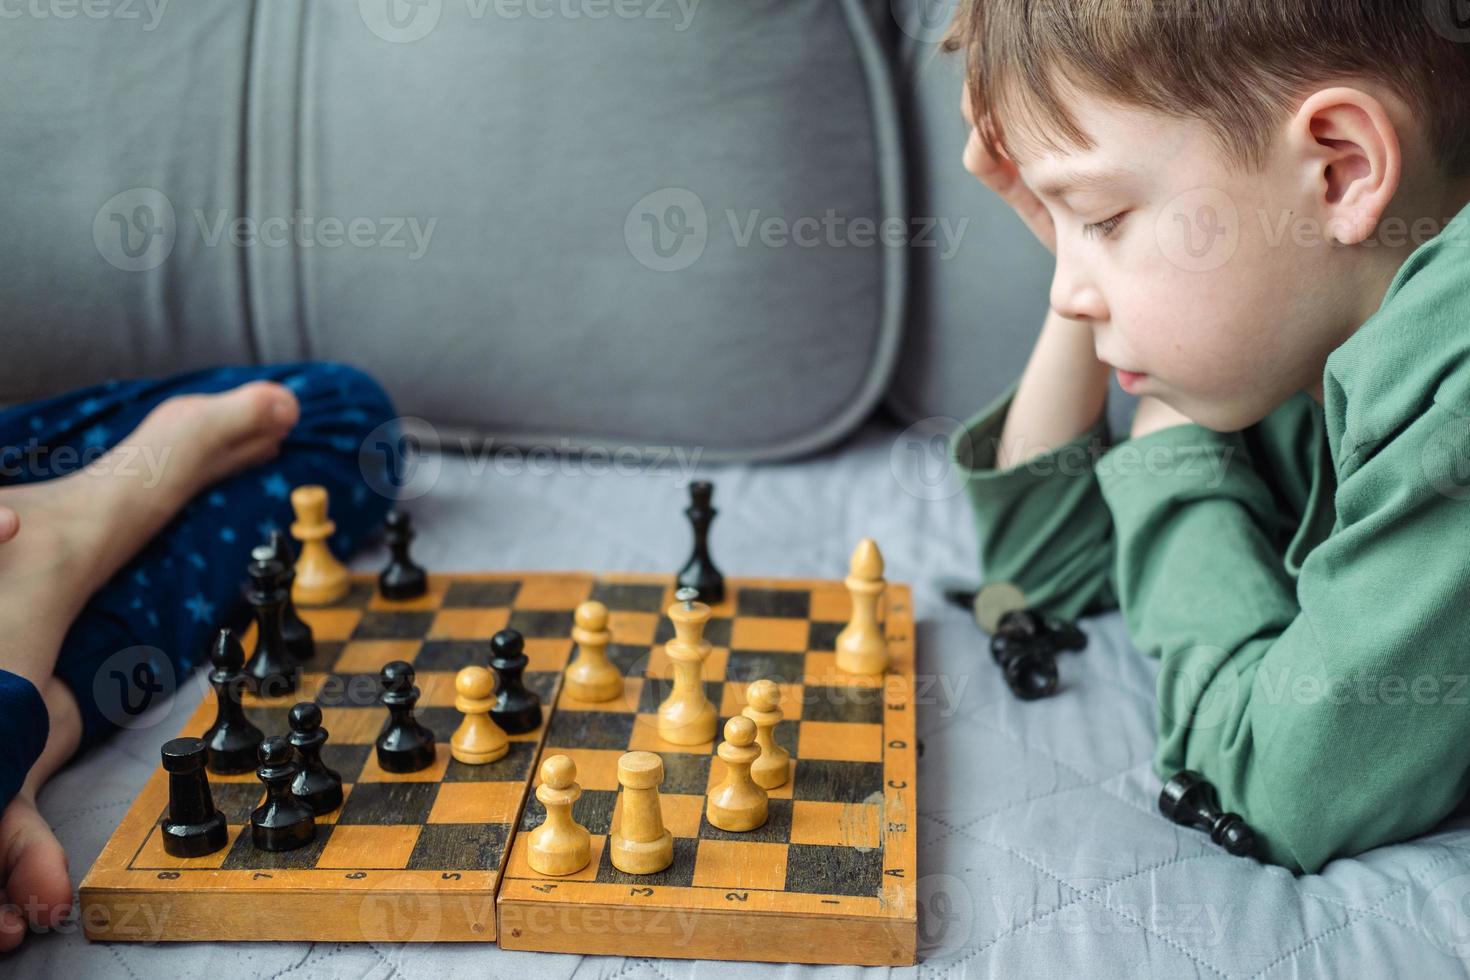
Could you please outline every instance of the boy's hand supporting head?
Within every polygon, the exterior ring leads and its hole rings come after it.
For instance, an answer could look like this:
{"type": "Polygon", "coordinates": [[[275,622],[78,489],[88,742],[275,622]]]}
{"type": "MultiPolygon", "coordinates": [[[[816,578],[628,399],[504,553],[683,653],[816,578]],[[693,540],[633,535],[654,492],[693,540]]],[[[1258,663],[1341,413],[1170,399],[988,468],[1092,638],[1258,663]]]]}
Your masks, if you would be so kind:
{"type": "Polygon", "coordinates": [[[1259,421],[1299,390],[1319,397],[1326,357],[1375,312],[1402,261],[1470,201],[1470,50],[1450,29],[1456,0],[1381,0],[1373,4],[1342,4],[1333,0],[1203,0],[1174,3],[1102,0],[1082,5],[1051,0],[965,0],[947,46],[967,53],[966,111],[975,124],[965,164],[1007,200],[1058,257],[1050,298],[1054,311],[1091,330],[1098,358],[1127,372],[1125,388],[1154,398],[1202,425],[1229,432],[1259,421]]]}

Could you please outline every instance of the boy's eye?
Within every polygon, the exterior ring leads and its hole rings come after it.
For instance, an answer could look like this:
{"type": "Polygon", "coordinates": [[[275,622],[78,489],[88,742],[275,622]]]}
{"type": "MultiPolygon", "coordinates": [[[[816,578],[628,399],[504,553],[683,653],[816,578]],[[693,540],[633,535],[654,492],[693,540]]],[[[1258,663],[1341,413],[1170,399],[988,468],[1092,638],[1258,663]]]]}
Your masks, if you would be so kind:
{"type": "Polygon", "coordinates": [[[1108,238],[1114,234],[1126,215],[1125,211],[1102,221],[1085,225],[1083,231],[1085,236],[1089,238],[1108,238]]]}

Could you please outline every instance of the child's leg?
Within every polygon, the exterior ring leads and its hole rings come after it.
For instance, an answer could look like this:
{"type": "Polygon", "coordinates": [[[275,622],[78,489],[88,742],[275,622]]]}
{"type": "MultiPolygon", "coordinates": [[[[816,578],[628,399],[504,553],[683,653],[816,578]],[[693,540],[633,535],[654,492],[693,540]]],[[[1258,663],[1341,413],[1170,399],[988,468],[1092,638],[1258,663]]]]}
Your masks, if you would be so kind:
{"type": "MultiPolygon", "coordinates": [[[[0,507],[13,506],[21,518],[17,539],[0,546],[0,585],[8,585],[33,568],[44,545],[82,556],[50,571],[52,603],[39,615],[29,606],[29,619],[43,621],[65,613],[60,635],[49,641],[56,676],[65,682],[44,691],[54,717],[58,701],[82,731],[57,731],[57,743],[90,743],[142,710],[161,684],[166,688],[201,660],[211,634],[223,622],[238,626],[244,617],[239,588],[249,551],[270,526],[285,526],[290,520],[288,488],[306,482],[321,483],[333,493],[333,515],[340,529],[333,543],[344,556],[379,522],[389,503],[367,486],[384,487],[385,456],[370,447],[358,458],[367,435],[394,415],[390,404],[376,384],[355,370],[334,365],[290,365],[268,368],[203,372],[163,382],[109,386],[0,414],[0,446],[25,445],[31,466],[21,473],[11,464],[0,471],[22,486],[0,487],[0,507]],[[219,398],[198,398],[259,380],[278,381],[297,394],[301,417],[271,463],[234,476],[240,469],[276,454],[280,435],[258,421],[242,424],[246,435],[232,442],[216,432],[197,433],[201,417],[218,410],[248,416],[250,407],[219,403],[250,396],[252,384],[219,398]],[[66,458],[66,448],[93,454],[88,472],[62,475],[79,462],[66,458]]],[[[34,790],[47,774],[37,773],[0,821],[0,879],[15,904],[23,894],[57,896],[56,878],[69,898],[64,859],[34,810],[34,790]],[[18,843],[50,839],[42,848],[17,848],[18,843]]],[[[34,674],[47,653],[44,631],[34,631],[31,662],[19,665],[34,674]]],[[[38,769],[55,766],[71,753],[49,745],[38,769]]],[[[0,620],[13,606],[8,589],[0,620]]]]}

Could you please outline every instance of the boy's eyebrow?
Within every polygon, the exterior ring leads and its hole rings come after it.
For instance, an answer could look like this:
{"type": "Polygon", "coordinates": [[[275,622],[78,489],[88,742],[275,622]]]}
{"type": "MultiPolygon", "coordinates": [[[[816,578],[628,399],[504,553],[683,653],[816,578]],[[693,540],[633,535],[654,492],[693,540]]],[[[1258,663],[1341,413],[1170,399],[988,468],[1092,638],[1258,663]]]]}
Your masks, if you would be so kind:
{"type": "Polygon", "coordinates": [[[1066,171],[1037,183],[1033,190],[1039,195],[1052,198],[1060,198],[1070,191],[1091,189],[1123,181],[1134,176],[1133,172],[1124,168],[1109,168],[1109,169],[1090,171],[1066,171]]]}

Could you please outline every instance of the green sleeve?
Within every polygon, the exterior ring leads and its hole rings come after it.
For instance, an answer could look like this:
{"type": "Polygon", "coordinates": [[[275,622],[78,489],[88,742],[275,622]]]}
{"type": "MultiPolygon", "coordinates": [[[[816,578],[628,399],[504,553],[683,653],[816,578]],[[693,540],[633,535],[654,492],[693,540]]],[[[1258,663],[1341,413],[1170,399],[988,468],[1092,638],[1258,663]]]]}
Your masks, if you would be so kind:
{"type": "Polygon", "coordinates": [[[1470,426],[1436,407],[1413,421],[1368,459],[1339,460],[1335,527],[1330,535],[1308,553],[1293,584],[1269,535],[1274,502],[1239,438],[1187,423],[1116,446],[1098,463],[1098,480],[1113,517],[1116,539],[1115,581],[1125,622],[1137,647],[1159,658],[1157,771],[1163,779],[1182,768],[1195,769],[1216,785],[1225,808],[1242,814],[1256,831],[1262,857],[1294,869],[1314,873],[1329,860],[1422,833],[1448,814],[1465,793],[1470,723],[1465,684],[1470,647],[1470,607],[1464,600],[1465,493],[1448,493],[1470,426]],[[1463,444],[1443,448],[1457,431],[1463,444]]]}
{"type": "Polygon", "coordinates": [[[1118,607],[1110,579],[1113,561],[1111,519],[1093,472],[1096,461],[1111,445],[1105,412],[1091,428],[1072,441],[1003,471],[995,468],[996,451],[1007,415],[1019,385],[1019,379],[962,427],[952,442],[953,457],[962,476],[979,534],[982,584],[1009,582],[1024,592],[1028,604],[1069,619],[1118,607]]]}

